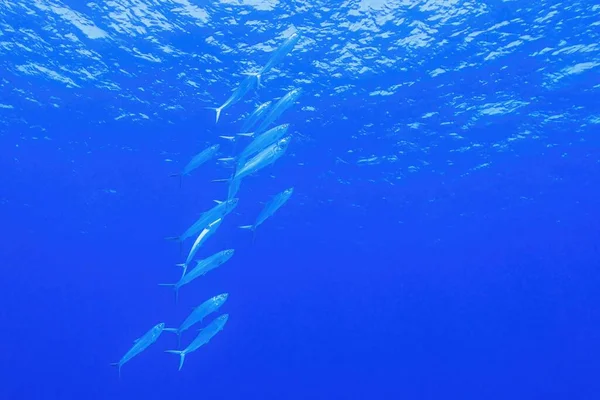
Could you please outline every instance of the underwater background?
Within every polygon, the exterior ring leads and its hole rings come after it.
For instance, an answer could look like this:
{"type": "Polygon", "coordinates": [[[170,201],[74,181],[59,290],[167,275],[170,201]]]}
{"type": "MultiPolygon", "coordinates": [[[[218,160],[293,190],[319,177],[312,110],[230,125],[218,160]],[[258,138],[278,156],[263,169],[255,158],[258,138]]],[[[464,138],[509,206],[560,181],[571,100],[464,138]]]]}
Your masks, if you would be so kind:
{"type": "MultiPolygon", "coordinates": [[[[377,399],[600,399],[600,232],[600,5],[592,1],[349,0],[345,1],[224,0],[121,0],[86,2],[71,0],[0,0],[0,219],[2,227],[0,309],[0,399],[377,399]],[[238,134],[245,118],[259,103],[278,99],[297,87],[303,94],[275,123],[290,123],[291,142],[284,157],[243,181],[238,205],[198,253],[201,258],[227,248],[236,249],[231,261],[181,289],[177,305],[172,290],[157,285],[176,281],[192,241],[179,245],[164,238],[179,235],[207,210],[227,197],[227,184],[211,181],[230,177],[233,167],[216,159],[231,157],[239,147],[223,137],[238,134]],[[138,338],[159,322],[176,327],[200,302],[225,291],[230,296],[219,312],[230,314],[226,327],[208,343],[189,355],[180,372],[177,357],[163,352],[177,347],[177,337],[168,333],[123,366],[120,379],[114,366],[138,338]],[[255,73],[294,31],[301,35],[298,44],[244,99],[223,111],[217,124],[214,111],[249,73],[255,73]],[[237,227],[252,224],[267,200],[288,187],[294,187],[292,198],[253,234],[237,227]],[[220,155],[181,179],[173,178],[197,152],[219,142],[220,155]]],[[[192,341],[200,324],[182,335],[183,346],[192,341]]]]}

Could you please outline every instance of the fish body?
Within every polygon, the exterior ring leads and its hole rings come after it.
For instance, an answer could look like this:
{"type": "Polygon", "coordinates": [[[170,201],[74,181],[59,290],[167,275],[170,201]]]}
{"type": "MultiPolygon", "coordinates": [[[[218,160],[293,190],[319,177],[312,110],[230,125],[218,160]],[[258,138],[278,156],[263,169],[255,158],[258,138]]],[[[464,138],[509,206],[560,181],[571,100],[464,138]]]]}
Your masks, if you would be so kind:
{"type": "Polygon", "coordinates": [[[207,344],[216,334],[222,330],[228,319],[228,314],[223,314],[212,321],[204,328],[203,328],[192,342],[183,350],[167,350],[166,352],[174,354],[178,354],[180,357],[179,371],[182,368],[186,355],[196,350],[205,344],[207,344]]]}
{"type": "Polygon", "coordinates": [[[292,90],[285,95],[274,105],[269,110],[267,114],[264,119],[255,131],[257,133],[263,132],[285,111],[292,106],[302,93],[302,88],[298,88],[292,90]]]}
{"type": "Polygon", "coordinates": [[[262,75],[270,71],[275,65],[279,64],[288,53],[290,53],[300,39],[300,35],[296,32],[289,37],[285,40],[283,44],[278,47],[273,53],[269,60],[257,75],[258,81],[258,85],[260,85],[260,80],[262,75]]]}
{"type": "Polygon", "coordinates": [[[185,167],[181,173],[181,175],[188,175],[194,170],[215,156],[215,155],[219,150],[220,146],[218,143],[207,148],[199,153],[193,157],[185,167]]]}
{"type": "Polygon", "coordinates": [[[232,179],[229,184],[228,191],[228,198],[234,198],[238,192],[241,184],[241,178],[239,179],[232,179]]]}
{"type": "Polygon", "coordinates": [[[220,218],[215,221],[211,223],[205,228],[202,231],[199,235],[191,248],[186,260],[184,264],[176,264],[179,266],[183,267],[183,271],[182,276],[185,275],[188,266],[192,260],[198,250],[207,239],[215,233],[218,228],[221,224],[223,218],[220,218]]]}
{"type": "Polygon", "coordinates": [[[291,139],[289,136],[283,138],[266,148],[249,160],[240,168],[236,172],[232,180],[240,179],[251,174],[252,174],[268,165],[272,164],[284,154],[291,139]]]}
{"type": "Polygon", "coordinates": [[[243,226],[241,228],[256,230],[264,221],[270,217],[280,208],[288,201],[294,191],[293,187],[287,189],[280,193],[276,195],[267,203],[263,209],[259,214],[254,224],[255,225],[243,226]]]}
{"type": "Polygon", "coordinates": [[[237,158],[238,167],[243,166],[247,158],[257,153],[276,142],[286,135],[290,124],[283,124],[275,127],[264,132],[255,137],[254,140],[247,145],[237,158]]]}
{"type": "Polygon", "coordinates": [[[232,211],[238,205],[238,198],[230,198],[225,201],[217,202],[218,204],[211,209],[203,213],[194,224],[189,227],[182,235],[176,237],[166,238],[181,242],[194,235],[200,232],[210,224],[220,218],[224,217],[232,211]]]}
{"type": "Polygon", "coordinates": [[[269,108],[273,101],[267,101],[267,102],[260,104],[248,117],[245,121],[242,127],[242,132],[248,132],[258,121],[266,112],[269,108]]]}
{"type": "Polygon", "coordinates": [[[176,333],[179,336],[183,332],[187,330],[194,325],[203,321],[205,317],[217,311],[226,301],[228,297],[228,293],[223,293],[209,299],[205,301],[194,309],[184,321],[179,328],[175,329],[169,329],[168,331],[176,333]]]}
{"type": "Polygon", "coordinates": [[[118,367],[120,377],[121,373],[121,369],[123,365],[146,349],[157,340],[165,329],[165,323],[159,323],[153,327],[142,336],[134,341],[134,344],[128,352],[116,363],[110,364],[118,367]]]}
{"type": "Polygon", "coordinates": [[[219,107],[210,109],[215,110],[216,114],[216,123],[218,123],[222,110],[231,106],[236,103],[244,97],[253,87],[257,83],[259,78],[255,73],[246,77],[238,86],[233,92],[229,98],[219,107]]]}
{"type": "Polygon", "coordinates": [[[180,288],[201,276],[218,267],[228,261],[234,254],[233,248],[216,253],[205,259],[197,261],[196,266],[180,278],[178,282],[171,284],[158,284],[161,286],[169,286],[174,288],[176,295],[176,301],[177,301],[180,288]]]}

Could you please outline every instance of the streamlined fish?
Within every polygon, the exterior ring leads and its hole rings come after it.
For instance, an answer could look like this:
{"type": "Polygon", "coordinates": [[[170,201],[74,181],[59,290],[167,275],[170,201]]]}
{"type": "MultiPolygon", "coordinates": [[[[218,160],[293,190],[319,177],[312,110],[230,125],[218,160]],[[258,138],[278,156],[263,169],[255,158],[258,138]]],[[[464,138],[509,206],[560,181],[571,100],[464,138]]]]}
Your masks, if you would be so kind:
{"type": "Polygon", "coordinates": [[[178,282],[170,284],[159,284],[159,286],[169,286],[174,288],[176,296],[176,303],[178,300],[178,293],[180,288],[201,276],[218,267],[228,261],[234,254],[234,249],[227,249],[219,252],[205,259],[197,261],[196,266],[180,278],[178,282]]]}
{"type": "Polygon", "coordinates": [[[259,214],[254,224],[252,225],[240,226],[240,228],[245,229],[249,229],[254,231],[266,220],[270,217],[281,207],[287,202],[294,191],[293,187],[285,190],[281,192],[276,195],[267,203],[263,209],[259,214]]]}
{"type": "Polygon", "coordinates": [[[191,248],[189,253],[185,262],[177,265],[183,268],[182,276],[185,275],[188,266],[191,261],[198,250],[205,241],[216,232],[222,221],[222,218],[220,218],[215,221],[209,224],[199,235],[191,248]]]}
{"type": "Polygon", "coordinates": [[[263,115],[264,115],[271,105],[273,101],[267,101],[267,102],[260,104],[246,119],[242,127],[241,132],[249,132],[263,115]]]}
{"type": "Polygon", "coordinates": [[[266,148],[249,160],[240,168],[236,172],[232,180],[239,179],[252,174],[265,167],[273,163],[285,153],[288,147],[291,137],[288,136],[281,139],[266,148]]]}
{"type": "Polygon", "coordinates": [[[193,157],[184,168],[180,173],[175,174],[171,175],[175,177],[177,176],[182,177],[189,174],[194,170],[212,158],[213,158],[220,148],[220,144],[215,144],[205,149],[193,157]]]}
{"type": "Polygon", "coordinates": [[[122,366],[134,357],[142,352],[146,349],[157,340],[165,329],[165,323],[159,323],[153,327],[142,336],[134,341],[134,344],[128,352],[121,358],[119,362],[110,364],[113,366],[118,366],[119,376],[120,378],[121,374],[121,370],[122,366]]]}
{"type": "Polygon", "coordinates": [[[204,328],[200,332],[194,340],[183,350],[168,350],[165,352],[180,355],[179,371],[182,368],[186,355],[193,352],[202,346],[210,341],[216,334],[222,330],[227,321],[229,316],[227,313],[218,317],[212,321],[204,328]]]}
{"type": "Polygon", "coordinates": [[[288,53],[290,53],[300,39],[300,35],[296,32],[289,37],[285,40],[283,44],[278,47],[273,53],[270,59],[257,75],[257,83],[260,87],[260,82],[262,75],[270,71],[275,65],[279,64],[288,53]]]}
{"type": "Polygon", "coordinates": [[[222,293],[205,301],[194,309],[178,328],[165,328],[165,331],[175,333],[178,335],[178,343],[180,339],[181,333],[187,330],[194,325],[198,323],[202,323],[205,317],[217,311],[226,301],[228,297],[228,293],[222,293]]]}
{"type": "MultiPolygon", "coordinates": [[[[260,134],[253,139],[236,158],[238,167],[242,166],[247,158],[259,152],[279,140],[286,135],[290,124],[282,124],[270,129],[265,132],[260,134]]],[[[254,136],[254,133],[242,133],[243,136],[254,136]]]]}
{"type": "Polygon", "coordinates": [[[255,133],[262,133],[285,111],[292,106],[302,93],[302,88],[298,88],[292,90],[282,97],[274,106],[270,108],[268,113],[264,119],[255,131],[255,133]]]}
{"type": "Polygon", "coordinates": [[[216,114],[216,123],[218,123],[222,110],[231,106],[236,103],[244,97],[255,85],[258,81],[258,76],[255,74],[251,74],[246,77],[238,86],[233,92],[229,98],[219,107],[206,107],[209,109],[215,110],[216,114]]]}
{"type": "Polygon", "coordinates": [[[168,237],[167,240],[172,240],[182,242],[188,238],[200,232],[210,224],[220,218],[224,218],[228,214],[238,205],[238,198],[230,198],[224,201],[216,201],[217,205],[202,214],[194,224],[189,227],[184,233],[176,237],[168,237]]]}

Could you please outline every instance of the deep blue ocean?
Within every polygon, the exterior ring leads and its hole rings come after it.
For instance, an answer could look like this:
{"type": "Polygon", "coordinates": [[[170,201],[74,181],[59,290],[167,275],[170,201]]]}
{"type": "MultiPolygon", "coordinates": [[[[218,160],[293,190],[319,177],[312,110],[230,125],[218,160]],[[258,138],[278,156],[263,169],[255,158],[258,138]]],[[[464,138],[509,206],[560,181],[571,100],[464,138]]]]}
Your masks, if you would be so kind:
{"type": "Polygon", "coordinates": [[[0,265],[0,400],[109,399],[319,399],[600,400],[600,5],[595,1],[351,0],[346,1],[202,0],[0,0],[0,265]],[[197,233],[181,245],[164,238],[181,235],[200,215],[228,197],[227,179],[236,171],[230,160],[253,139],[237,135],[249,114],[262,102],[276,102],[296,87],[303,93],[271,126],[288,123],[291,141],[283,157],[243,179],[238,204],[196,254],[197,261],[225,249],[236,249],[231,260],[181,288],[177,304],[172,288],[157,285],[176,282],[197,233]],[[144,333],[160,322],[174,329],[202,302],[222,292],[230,295],[219,310],[182,334],[182,349],[218,315],[229,314],[227,325],[206,344],[186,356],[184,367],[178,371],[177,340],[169,331],[121,367],[121,377],[114,366],[144,333]],[[212,108],[222,105],[243,80],[252,78],[295,31],[301,39],[240,101],[224,109],[217,124],[212,108]],[[238,227],[252,224],[272,196],[292,186],[293,196],[253,233],[238,227]],[[180,180],[176,176],[197,152],[219,143],[218,154],[180,180]]]}

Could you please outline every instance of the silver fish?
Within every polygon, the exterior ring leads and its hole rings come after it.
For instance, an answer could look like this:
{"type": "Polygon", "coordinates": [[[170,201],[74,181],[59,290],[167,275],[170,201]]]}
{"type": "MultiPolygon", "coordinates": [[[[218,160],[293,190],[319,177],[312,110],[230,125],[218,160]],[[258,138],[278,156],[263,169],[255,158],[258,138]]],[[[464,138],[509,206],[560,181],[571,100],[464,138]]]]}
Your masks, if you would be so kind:
{"type": "Polygon", "coordinates": [[[241,131],[244,132],[248,132],[258,121],[265,113],[269,108],[273,101],[268,101],[261,104],[248,116],[243,125],[241,131]]]}
{"type": "Polygon", "coordinates": [[[298,88],[292,90],[282,97],[269,111],[265,118],[255,131],[256,133],[260,133],[264,131],[286,110],[291,107],[302,93],[302,88],[298,88]]]}
{"type": "Polygon", "coordinates": [[[159,284],[159,286],[169,286],[174,288],[176,296],[176,303],[178,300],[178,292],[181,287],[189,283],[199,277],[218,267],[228,261],[234,254],[234,249],[227,249],[219,252],[205,259],[197,261],[197,263],[195,267],[180,278],[178,282],[171,284],[159,284]]]}
{"type": "Polygon", "coordinates": [[[220,218],[222,218],[231,212],[238,205],[238,198],[231,198],[224,201],[216,201],[217,205],[202,214],[195,223],[186,230],[182,235],[175,237],[168,237],[167,240],[172,240],[182,242],[188,238],[200,232],[210,224],[220,218]]]}
{"type": "Polygon", "coordinates": [[[118,367],[119,377],[121,376],[121,370],[122,366],[134,357],[142,352],[146,349],[157,340],[165,329],[165,323],[159,323],[153,327],[142,336],[134,341],[134,344],[128,352],[121,358],[119,362],[110,364],[118,367]]]}
{"type": "Polygon", "coordinates": [[[203,321],[205,317],[217,311],[226,301],[228,297],[228,293],[224,293],[213,297],[205,301],[194,309],[179,327],[180,328],[165,328],[165,331],[175,333],[178,335],[178,342],[182,333],[194,325],[203,321]]]}
{"type": "Polygon", "coordinates": [[[236,172],[232,180],[240,179],[248,175],[252,174],[268,165],[272,164],[284,154],[290,142],[291,138],[288,136],[267,147],[255,156],[249,160],[240,168],[236,172]]]}
{"type": "Polygon", "coordinates": [[[181,173],[172,175],[175,176],[183,176],[187,175],[194,170],[212,158],[218,151],[220,147],[218,143],[207,148],[196,155],[192,158],[184,168],[181,173]]]}
{"type": "Polygon", "coordinates": [[[287,202],[294,191],[293,187],[287,189],[280,193],[276,195],[267,203],[263,209],[259,214],[254,224],[252,225],[240,226],[240,228],[245,229],[249,229],[255,231],[264,221],[270,217],[281,207],[287,202]]]}
{"type": "Polygon", "coordinates": [[[256,76],[258,80],[258,86],[260,86],[260,80],[262,75],[268,72],[276,65],[281,62],[286,55],[292,50],[300,39],[300,35],[296,32],[286,39],[286,40],[278,49],[273,52],[273,54],[267,63],[256,76]]]}
{"type": "MultiPolygon", "coordinates": [[[[240,154],[236,157],[238,166],[239,167],[243,166],[247,158],[259,152],[282,138],[288,131],[290,124],[281,124],[255,137],[253,141],[248,144],[240,154]]],[[[244,133],[239,135],[253,136],[253,133],[244,133]]]]}
{"type": "Polygon", "coordinates": [[[191,261],[198,250],[205,241],[216,232],[222,221],[222,218],[220,218],[215,221],[209,224],[199,235],[191,248],[189,253],[185,262],[180,264],[175,264],[178,266],[183,267],[183,271],[182,276],[185,275],[188,266],[191,261]]]}
{"type": "Polygon", "coordinates": [[[167,350],[166,353],[178,354],[180,357],[179,371],[182,368],[186,355],[196,350],[202,346],[210,341],[216,334],[222,330],[227,321],[229,316],[228,313],[220,316],[215,319],[203,329],[200,332],[194,340],[183,350],[167,350]]]}
{"type": "Polygon", "coordinates": [[[220,115],[223,109],[231,106],[236,103],[244,97],[252,88],[258,81],[258,76],[255,74],[251,74],[244,79],[233,92],[229,98],[219,107],[206,107],[209,109],[215,110],[216,114],[216,123],[218,123],[220,115]]]}

